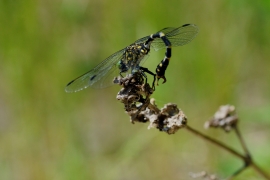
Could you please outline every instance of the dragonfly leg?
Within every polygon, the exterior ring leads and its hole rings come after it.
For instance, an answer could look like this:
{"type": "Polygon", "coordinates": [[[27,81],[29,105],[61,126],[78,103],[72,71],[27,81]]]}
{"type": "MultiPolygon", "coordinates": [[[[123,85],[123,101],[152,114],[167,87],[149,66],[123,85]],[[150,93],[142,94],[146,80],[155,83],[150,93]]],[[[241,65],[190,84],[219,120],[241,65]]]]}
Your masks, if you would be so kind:
{"type": "Polygon", "coordinates": [[[155,74],[149,70],[147,69],[149,68],[145,68],[140,66],[140,70],[142,70],[142,75],[145,77],[146,81],[147,84],[147,77],[145,73],[143,72],[145,72],[153,76],[154,78],[152,85],[153,90],[155,90],[155,84],[156,78],[156,74],[155,74]]]}
{"type": "Polygon", "coordinates": [[[118,73],[120,74],[121,78],[125,77],[122,75],[123,72],[118,73]]]}

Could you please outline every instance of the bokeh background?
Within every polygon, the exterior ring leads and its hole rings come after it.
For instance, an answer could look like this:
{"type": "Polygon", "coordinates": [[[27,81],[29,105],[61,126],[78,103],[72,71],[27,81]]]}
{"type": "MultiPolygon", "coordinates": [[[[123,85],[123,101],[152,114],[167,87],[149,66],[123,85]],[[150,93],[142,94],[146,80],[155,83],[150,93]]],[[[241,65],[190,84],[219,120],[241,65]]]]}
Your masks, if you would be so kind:
{"type": "MultiPolygon", "coordinates": [[[[176,27],[188,23],[195,23],[200,29],[198,36],[190,43],[182,47],[173,48],[173,56],[166,73],[167,83],[159,86],[153,96],[160,107],[169,102],[177,103],[189,118],[189,125],[242,151],[234,133],[225,133],[221,130],[204,130],[203,125],[222,104],[235,104],[240,120],[240,129],[255,160],[265,171],[270,171],[270,156],[269,152],[270,124],[270,49],[270,1],[264,0],[255,1],[249,0],[199,0],[140,1],[102,0],[26,0],[22,1],[10,0],[0,0],[0,7],[0,180],[82,180],[99,179],[103,180],[174,179],[188,180],[190,172],[205,171],[216,174],[220,177],[226,177],[242,166],[242,162],[230,154],[196,137],[184,129],[171,136],[153,129],[147,130],[148,123],[131,125],[121,103],[115,100],[119,87],[115,86],[99,90],[89,88],[81,92],[69,94],[64,91],[65,86],[69,81],[91,69],[108,56],[130,44],[137,39],[155,32],[165,27],[176,27]]],[[[157,52],[153,51],[144,66],[153,71],[164,56],[165,49],[157,52]]],[[[250,168],[235,179],[263,179],[250,168]]]]}

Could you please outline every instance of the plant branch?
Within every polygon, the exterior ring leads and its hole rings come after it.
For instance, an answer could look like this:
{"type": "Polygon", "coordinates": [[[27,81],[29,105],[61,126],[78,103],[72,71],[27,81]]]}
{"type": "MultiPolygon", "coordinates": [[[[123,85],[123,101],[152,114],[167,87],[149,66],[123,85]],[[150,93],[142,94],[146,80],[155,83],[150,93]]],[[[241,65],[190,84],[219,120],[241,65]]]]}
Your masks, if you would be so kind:
{"type": "Polygon", "coordinates": [[[265,179],[270,180],[270,178],[269,174],[268,174],[265,172],[259,167],[258,166],[254,161],[251,161],[250,166],[256,171],[264,177],[265,179]]]}
{"type": "MultiPolygon", "coordinates": [[[[243,160],[245,163],[245,164],[242,168],[237,171],[231,176],[228,179],[228,180],[234,177],[244,170],[245,169],[250,166],[256,171],[264,177],[265,179],[270,180],[270,176],[263,171],[250,157],[249,153],[245,156],[241,155],[241,154],[230,147],[229,147],[225,144],[210,137],[206,135],[205,135],[198,131],[194,129],[187,125],[186,124],[185,129],[186,129],[190,132],[220,147],[226,150],[232,154],[243,160]]],[[[239,133],[240,134],[238,130],[237,133],[239,133]]],[[[248,149],[247,151],[244,152],[248,152],[248,149]]],[[[242,140],[243,142],[243,139],[242,140]]],[[[245,147],[246,148],[246,145],[245,147]]]]}
{"type": "Polygon", "coordinates": [[[249,157],[251,160],[251,154],[249,152],[245,142],[244,141],[244,140],[239,130],[237,124],[234,128],[236,134],[240,141],[242,147],[247,157],[249,157]]]}
{"type": "Polygon", "coordinates": [[[186,124],[185,129],[186,129],[190,132],[210,142],[226,150],[236,156],[244,161],[246,157],[240,154],[240,153],[229,147],[223,143],[212,138],[206,135],[205,135],[198,131],[194,129],[187,125],[186,124]]]}

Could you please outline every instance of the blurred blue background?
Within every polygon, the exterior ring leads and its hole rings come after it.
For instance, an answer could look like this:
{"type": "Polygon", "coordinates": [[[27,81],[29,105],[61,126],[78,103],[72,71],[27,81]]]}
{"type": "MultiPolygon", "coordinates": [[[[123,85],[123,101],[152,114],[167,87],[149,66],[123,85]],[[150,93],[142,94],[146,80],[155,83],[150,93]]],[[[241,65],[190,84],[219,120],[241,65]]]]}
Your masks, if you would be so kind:
{"type": "MultiPolygon", "coordinates": [[[[201,29],[198,35],[190,44],[172,49],[172,59],[166,73],[167,83],[158,86],[153,96],[160,107],[169,102],[177,103],[189,118],[189,125],[221,140],[240,150],[239,144],[233,133],[226,134],[220,130],[204,130],[203,125],[222,104],[235,104],[240,120],[240,129],[256,162],[266,170],[270,170],[269,140],[270,136],[270,83],[270,34],[270,1],[264,0],[255,1],[247,0],[203,0],[199,1],[189,0],[149,1],[93,0],[52,0],[42,1],[26,0],[22,1],[10,0],[1,0],[0,5],[0,143],[0,180],[71,180],[100,179],[104,180],[171,179],[191,179],[188,172],[198,172],[203,170],[226,177],[242,166],[242,162],[226,152],[194,136],[183,129],[171,136],[153,129],[147,130],[148,124],[131,124],[121,104],[116,98],[119,87],[115,86],[100,90],[89,88],[81,92],[70,94],[65,93],[64,88],[69,81],[91,69],[107,57],[138,39],[166,27],[177,27],[187,23],[194,23],[201,29]]],[[[164,56],[164,49],[157,52],[153,51],[144,66],[153,71],[164,56]]],[[[259,175],[250,168],[235,179],[261,179],[259,175]]]]}

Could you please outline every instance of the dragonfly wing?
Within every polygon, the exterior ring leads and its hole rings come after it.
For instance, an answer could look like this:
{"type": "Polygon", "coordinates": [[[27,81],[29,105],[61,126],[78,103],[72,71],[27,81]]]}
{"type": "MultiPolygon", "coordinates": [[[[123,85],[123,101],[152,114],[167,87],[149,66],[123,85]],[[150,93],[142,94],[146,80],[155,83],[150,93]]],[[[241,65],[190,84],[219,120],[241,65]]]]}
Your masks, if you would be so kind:
{"type": "Polygon", "coordinates": [[[186,44],[193,40],[197,35],[199,31],[198,27],[196,25],[192,24],[188,24],[177,28],[176,29],[171,31],[167,33],[166,32],[166,36],[171,42],[173,47],[174,46],[181,46],[186,44]]]}
{"type": "Polygon", "coordinates": [[[86,73],[73,80],[69,83],[67,85],[65,89],[66,92],[76,92],[84,89],[90,86],[94,88],[104,88],[113,84],[113,79],[109,79],[109,78],[116,73],[114,73],[117,68],[117,64],[123,56],[125,49],[123,49],[113,54],[107,58],[99,64],[93,69],[86,73]]]}
{"type": "MultiPolygon", "coordinates": [[[[188,43],[195,38],[199,31],[198,27],[196,25],[192,24],[186,24],[184,25],[176,28],[174,27],[168,27],[161,30],[155,33],[163,32],[171,43],[172,46],[180,46],[184,45],[188,43]]],[[[157,38],[151,43],[151,47],[155,49],[155,51],[157,51],[161,49],[166,47],[162,39],[158,38],[157,38]]],[[[143,43],[147,41],[149,37],[150,36],[146,36],[142,38],[134,42],[136,43],[143,43]]]]}
{"type": "Polygon", "coordinates": [[[139,39],[134,42],[135,44],[138,43],[136,44],[144,43],[148,40],[146,39],[149,39],[149,36],[145,36],[145,37],[139,39]]]}
{"type": "MultiPolygon", "coordinates": [[[[94,83],[91,87],[96,88],[98,89],[107,87],[113,84],[113,81],[114,77],[120,76],[119,75],[119,71],[114,70],[118,68],[114,67],[112,68],[111,68],[107,71],[106,69],[105,73],[106,71],[106,75],[105,75],[100,79],[98,83],[94,83]]],[[[140,65],[144,63],[147,59],[149,56],[149,54],[145,55],[142,59],[141,58],[140,65]]],[[[131,69],[130,68],[127,72],[123,72],[121,73],[124,77],[128,72],[128,74],[132,74],[131,69]]],[[[122,57],[116,61],[115,65],[113,66],[117,66],[116,64],[122,57]]]]}
{"type": "MultiPolygon", "coordinates": [[[[172,31],[176,29],[175,27],[169,27],[165,28],[155,33],[163,32],[165,34],[172,31]]],[[[148,36],[146,36],[135,41],[135,43],[143,43],[147,41],[150,37],[150,35],[148,36]]],[[[154,40],[155,44],[159,42],[159,41],[163,43],[164,47],[165,47],[164,43],[163,42],[160,38],[157,38],[154,40]]]]}
{"type": "MultiPolygon", "coordinates": [[[[169,27],[162,29],[155,33],[163,32],[169,40],[171,42],[172,46],[182,46],[188,43],[193,39],[195,38],[199,31],[199,28],[194,24],[186,24],[184,25],[176,28],[174,27],[169,27]]],[[[151,47],[155,49],[155,51],[157,51],[166,47],[166,46],[162,40],[163,39],[157,38],[151,43],[151,47]]],[[[142,43],[146,41],[149,37],[150,36],[146,36],[142,38],[137,40],[136,43],[142,43]]]]}
{"type": "MultiPolygon", "coordinates": [[[[163,32],[168,39],[171,43],[172,46],[181,46],[186,44],[193,40],[196,36],[198,34],[199,30],[197,26],[193,24],[187,24],[176,28],[172,27],[165,28],[157,32],[163,32]]],[[[156,51],[166,47],[162,39],[158,38],[154,40],[151,45],[156,51]]]]}
{"type": "Polygon", "coordinates": [[[148,58],[149,58],[150,54],[148,52],[148,54],[144,56],[140,62],[140,65],[143,65],[148,58]]]}
{"type": "Polygon", "coordinates": [[[113,65],[105,69],[101,72],[100,71],[99,76],[100,78],[96,80],[96,82],[91,85],[92,88],[99,89],[105,88],[110,86],[113,85],[113,81],[114,77],[120,76],[119,75],[120,71],[119,70],[117,67],[117,62],[120,61],[121,58],[117,60],[116,63],[112,64],[113,65]]]}

